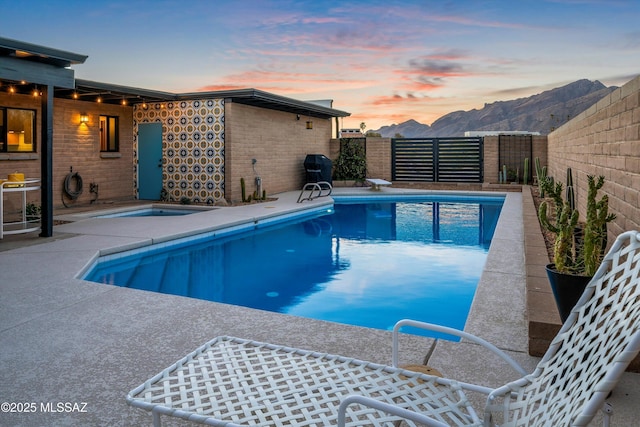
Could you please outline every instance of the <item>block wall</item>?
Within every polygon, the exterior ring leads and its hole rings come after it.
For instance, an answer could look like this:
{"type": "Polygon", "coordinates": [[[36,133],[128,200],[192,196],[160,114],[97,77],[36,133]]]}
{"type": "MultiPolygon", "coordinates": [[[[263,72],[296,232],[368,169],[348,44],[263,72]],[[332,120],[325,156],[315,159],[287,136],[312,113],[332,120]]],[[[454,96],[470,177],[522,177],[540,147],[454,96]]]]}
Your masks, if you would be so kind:
{"type": "Polygon", "coordinates": [[[549,135],[548,150],[549,174],[564,183],[567,167],[572,168],[576,196],[579,210],[583,216],[586,211],[587,175],[604,175],[606,182],[599,195],[609,194],[609,209],[619,217],[609,225],[609,240],[626,230],[640,230],[640,76],[608,95],[591,107],[549,135]]]}
{"type": "Polygon", "coordinates": [[[128,106],[102,104],[72,100],[55,99],[54,104],[53,169],[53,194],[54,206],[62,206],[62,191],[65,178],[72,169],[82,177],[84,185],[82,194],[75,203],[88,203],[97,196],[90,193],[90,183],[98,184],[98,198],[108,200],[133,199],[135,195],[131,179],[133,160],[132,108],[128,106]],[[98,118],[102,115],[118,117],[119,126],[119,153],[101,153],[100,148],[100,123],[98,118]],[[86,113],[89,119],[88,123],[79,125],[81,113],[86,113]]]}
{"type": "Polygon", "coordinates": [[[392,180],[392,161],[391,157],[392,151],[391,142],[391,138],[366,137],[366,144],[367,172],[367,177],[388,180],[392,180]]]}
{"type": "MultiPolygon", "coordinates": [[[[98,184],[99,199],[132,199],[134,195],[131,178],[133,159],[132,108],[129,107],[55,98],[54,102],[53,133],[53,208],[63,207],[63,189],[65,179],[71,168],[81,176],[83,183],[83,192],[75,202],[65,197],[66,204],[81,204],[88,203],[96,196],[89,192],[90,183],[98,184]],[[99,115],[119,116],[119,153],[100,153],[99,115]],[[80,113],[87,113],[90,122],[84,124],[80,124],[80,113]]],[[[7,107],[34,109],[36,113],[36,153],[0,153],[0,178],[17,171],[24,173],[27,178],[40,178],[41,164],[41,125],[42,117],[39,99],[35,99],[31,96],[0,94],[0,105],[7,107]]],[[[39,204],[40,195],[31,192],[28,200],[39,204]]]]}
{"type": "Polygon", "coordinates": [[[331,119],[310,118],[290,113],[225,101],[225,199],[232,201],[241,201],[241,188],[240,179],[244,177],[247,196],[256,191],[255,178],[259,175],[262,182],[262,187],[268,195],[285,191],[300,190],[306,181],[306,173],[304,167],[304,161],[307,154],[322,154],[330,158],[330,143],[332,127],[331,119]],[[306,120],[312,120],[313,129],[306,129],[306,120]],[[252,165],[252,158],[257,161],[252,165]]]}

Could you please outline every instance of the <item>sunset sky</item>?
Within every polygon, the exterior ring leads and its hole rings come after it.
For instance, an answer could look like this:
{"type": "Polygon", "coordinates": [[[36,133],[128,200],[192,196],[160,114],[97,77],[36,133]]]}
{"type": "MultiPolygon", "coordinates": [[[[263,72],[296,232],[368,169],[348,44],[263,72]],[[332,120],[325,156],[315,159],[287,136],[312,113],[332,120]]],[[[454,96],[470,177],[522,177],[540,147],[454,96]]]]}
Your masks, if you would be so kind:
{"type": "Polygon", "coordinates": [[[88,55],[85,64],[74,66],[78,78],[172,92],[186,92],[244,88],[254,88],[303,100],[334,99],[334,108],[350,112],[341,127],[357,127],[364,121],[368,130],[412,119],[427,124],[452,111],[478,109],[486,103],[528,96],[584,78],[619,87],[640,73],[640,0],[544,0],[474,1],[470,0],[376,1],[266,1],[250,0],[62,1],[0,0],[0,36],[88,55]]]}

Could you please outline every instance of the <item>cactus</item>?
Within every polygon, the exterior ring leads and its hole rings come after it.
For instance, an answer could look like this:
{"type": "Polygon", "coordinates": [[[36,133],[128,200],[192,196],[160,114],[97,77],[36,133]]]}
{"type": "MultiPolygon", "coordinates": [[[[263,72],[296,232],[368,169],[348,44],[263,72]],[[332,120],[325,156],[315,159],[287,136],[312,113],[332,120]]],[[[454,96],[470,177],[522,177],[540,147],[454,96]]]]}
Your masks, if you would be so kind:
{"type": "Polygon", "coordinates": [[[567,168],[566,191],[566,195],[565,197],[570,206],[571,210],[575,210],[575,194],[574,190],[572,174],[572,170],[571,168],[567,168]]]}
{"type": "Polygon", "coordinates": [[[523,182],[524,185],[528,185],[529,167],[529,158],[526,158],[525,157],[524,162],[523,182]]]}
{"type": "MultiPolygon", "coordinates": [[[[555,205],[556,211],[555,222],[551,222],[548,217],[548,200],[543,201],[540,205],[538,213],[541,225],[556,235],[554,246],[554,259],[555,269],[560,272],[586,276],[593,276],[600,264],[606,247],[607,231],[607,223],[615,219],[615,215],[608,212],[608,196],[604,194],[600,200],[595,199],[598,191],[604,184],[604,176],[596,177],[588,175],[587,211],[586,216],[581,232],[581,236],[577,236],[579,213],[575,207],[575,198],[572,185],[567,186],[566,199],[562,199],[563,187],[562,183],[554,183],[553,177],[546,177],[541,185],[555,205]]],[[[573,184],[570,168],[567,172],[567,183],[573,184]]]]}
{"type": "Polygon", "coordinates": [[[552,224],[549,220],[547,214],[547,201],[543,201],[540,205],[538,214],[542,225],[556,235],[554,246],[554,262],[556,270],[562,272],[569,272],[573,270],[575,264],[573,255],[574,237],[575,228],[578,222],[579,214],[577,210],[571,210],[567,202],[560,205],[556,205],[556,209],[559,213],[557,216],[556,223],[552,224]]]}
{"type": "Polygon", "coordinates": [[[246,190],[244,177],[243,179],[241,176],[240,180],[241,188],[241,193],[242,201],[244,204],[247,200],[246,199],[246,190]]]}
{"type": "Polygon", "coordinates": [[[560,182],[556,183],[552,177],[544,177],[543,181],[539,183],[542,192],[548,193],[549,198],[551,198],[555,207],[555,224],[548,219],[548,204],[546,200],[540,204],[538,214],[541,225],[556,235],[554,245],[554,257],[553,261],[557,270],[561,272],[571,272],[575,267],[575,254],[574,250],[575,238],[574,234],[579,217],[579,212],[571,207],[571,203],[562,199],[563,186],[560,182]]]}
{"type": "Polygon", "coordinates": [[[584,231],[584,240],[582,252],[584,267],[584,273],[588,276],[593,276],[600,264],[606,247],[607,233],[607,223],[614,220],[617,216],[608,213],[608,196],[604,194],[600,200],[596,200],[597,192],[604,184],[604,177],[600,175],[597,179],[592,175],[587,176],[588,183],[587,206],[586,221],[584,231]]]}
{"type": "Polygon", "coordinates": [[[267,199],[267,195],[266,190],[263,190],[262,195],[262,200],[266,200],[267,199]]]}
{"type": "Polygon", "coordinates": [[[537,182],[538,182],[540,197],[544,199],[545,195],[544,189],[542,186],[547,176],[547,166],[541,167],[539,157],[536,157],[534,160],[537,182]]]}

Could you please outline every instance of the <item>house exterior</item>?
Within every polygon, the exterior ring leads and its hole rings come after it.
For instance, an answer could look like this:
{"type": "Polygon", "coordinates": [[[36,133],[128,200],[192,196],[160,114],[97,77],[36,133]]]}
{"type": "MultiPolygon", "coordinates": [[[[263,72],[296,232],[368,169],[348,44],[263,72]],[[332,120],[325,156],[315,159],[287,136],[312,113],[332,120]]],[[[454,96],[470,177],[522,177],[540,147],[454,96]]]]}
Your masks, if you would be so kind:
{"type": "MultiPolygon", "coordinates": [[[[270,194],[302,188],[305,178],[303,163],[307,154],[329,154],[335,119],[350,115],[323,103],[305,102],[253,89],[178,94],[76,79],[70,66],[83,64],[87,56],[0,37],[0,180],[15,172],[23,173],[25,177],[41,179],[41,194],[29,194],[30,199],[42,206],[43,237],[52,235],[52,209],[71,204],[120,199],[171,200],[214,204],[221,200],[236,201],[241,198],[241,177],[245,180],[248,194],[254,191],[259,176],[261,188],[270,194]]],[[[4,209],[9,211],[21,208],[15,201],[6,200],[4,209]]]]}

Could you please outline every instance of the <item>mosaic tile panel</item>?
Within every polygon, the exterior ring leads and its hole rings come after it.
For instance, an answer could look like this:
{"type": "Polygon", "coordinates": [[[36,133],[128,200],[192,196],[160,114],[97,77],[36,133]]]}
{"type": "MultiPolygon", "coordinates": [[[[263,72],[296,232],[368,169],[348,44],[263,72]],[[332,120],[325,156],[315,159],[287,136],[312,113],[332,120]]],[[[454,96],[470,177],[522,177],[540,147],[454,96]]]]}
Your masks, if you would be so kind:
{"type": "Polygon", "coordinates": [[[162,123],[163,135],[163,188],[171,200],[179,201],[186,196],[191,202],[212,204],[224,197],[224,99],[207,99],[161,103],[139,104],[134,107],[134,179],[136,191],[138,187],[137,174],[138,154],[137,137],[139,123],[162,123]]]}

